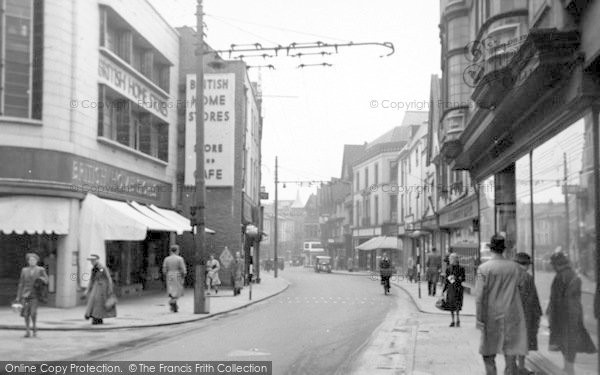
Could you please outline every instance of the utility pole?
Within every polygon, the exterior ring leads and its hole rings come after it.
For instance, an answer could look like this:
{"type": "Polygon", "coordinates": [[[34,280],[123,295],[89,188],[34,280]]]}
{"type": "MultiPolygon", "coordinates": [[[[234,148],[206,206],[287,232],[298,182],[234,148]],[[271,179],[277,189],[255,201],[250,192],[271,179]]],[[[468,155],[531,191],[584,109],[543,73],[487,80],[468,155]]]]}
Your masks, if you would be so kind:
{"type": "Polygon", "coordinates": [[[566,223],[566,232],[565,236],[566,240],[565,254],[567,254],[573,260],[570,253],[570,226],[569,197],[567,161],[567,154],[563,153],[564,172],[563,191],[565,202],[566,217],[565,215],[566,223]]]}
{"type": "Polygon", "coordinates": [[[274,242],[273,246],[274,250],[274,277],[277,278],[278,274],[278,256],[277,252],[278,242],[278,182],[278,160],[276,155],[275,160],[275,186],[274,209],[274,242]]]}
{"type": "Polygon", "coordinates": [[[191,211],[195,211],[192,215],[193,224],[196,228],[195,239],[195,257],[194,314],[202,314],[209,313],[209,300],[205,295],[205,264],[204,260],[205,240],[205,186],[204,163],[204,110],[203,95],[204,83],[203,64],[204,50],[203,46],[204,42],[203,33],[203,11],[202,0],[197,0],[197,35],[198,45],[196,51],[196,144],[195,148],[196,156],[196,184],[195,188],[196,206],[191,211]]]}

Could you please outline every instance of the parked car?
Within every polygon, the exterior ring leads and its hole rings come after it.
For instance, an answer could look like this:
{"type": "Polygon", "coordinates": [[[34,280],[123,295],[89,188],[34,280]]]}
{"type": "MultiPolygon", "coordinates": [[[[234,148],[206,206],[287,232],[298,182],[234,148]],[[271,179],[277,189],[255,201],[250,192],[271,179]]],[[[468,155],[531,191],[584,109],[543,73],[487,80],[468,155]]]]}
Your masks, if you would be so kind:
{"type": "Polygon", "coordinates": [[[315,261],[315,270],[317,273],[320,272],[324,272],[331,273],[332,266],[331,265],[331,257],[327,256],[316,256],[315,261]]]}

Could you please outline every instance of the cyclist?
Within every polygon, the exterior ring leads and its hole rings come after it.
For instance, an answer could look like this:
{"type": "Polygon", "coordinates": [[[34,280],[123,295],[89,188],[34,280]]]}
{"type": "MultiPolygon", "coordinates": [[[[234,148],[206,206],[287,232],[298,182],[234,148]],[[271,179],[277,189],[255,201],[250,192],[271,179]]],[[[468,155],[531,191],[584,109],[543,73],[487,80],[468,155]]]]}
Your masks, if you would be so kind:
{"type": "Polygon", "coordinates": [[[387,295],[390,291],[390,278],[392,275],[392,265],[390,260],[386,252],[384,252],[380,261],[379,267],[380,267],[381,282],[384,287],[384,293],[387,295]]]}

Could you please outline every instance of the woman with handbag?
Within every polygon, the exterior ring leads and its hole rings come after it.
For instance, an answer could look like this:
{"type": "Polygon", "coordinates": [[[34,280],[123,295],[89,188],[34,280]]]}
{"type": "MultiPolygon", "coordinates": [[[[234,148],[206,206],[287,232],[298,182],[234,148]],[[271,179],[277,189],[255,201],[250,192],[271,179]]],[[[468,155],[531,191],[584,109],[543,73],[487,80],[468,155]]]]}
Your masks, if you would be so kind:
{"type": "Polygon", "coordinates": [[[449,327],[460,327],[460,320],[459,313],[462,308],[463,300],[463,288],[462,284],[465,280],[465,268],[459,265],[459,258],[457,254],[453,253],[448,257],[450,265],[446,270],[443,293],[446,293],[445,304],[445,308],[451,312],[452,321],[449,327]],[[456,323],[454,316],[456,312],[456,323]]]}
{"type": "Polygon", "coordinates": [[[86,320],[92,318],[92,325],[103,324],[103,318],[116,317],[116,299],[113,282],[108,268],[103,265],[99,262],[99,256],[93,253],[88,259],[92,264],[92,269],[91,276],[87,291],[83,297],[88,299],[85,317],[86,320]]]}
{"type": "Polygon", "coordinates": [[[208,293],[210,296],[210,289],[214,289],[216,295],[218,292],[218,287],[221,283],[219,276],[220,264],[218,260],[212,254],[209,256],[209,260],[206,264],[207,271],[206,284],[208,289],[208,293]]]}
{"type": "Polygon", "coordinates": [[[16,301],[22,305],[20,313],[25,320],[26,333],[24,337],[30,337],[30,320],[33,328],[33,337],[36,337],[37,332],[36,321],[38,304],[42,298],[43,290],[48,283],[48,277],[44,268],[37,265],[40,257],[34,253],[27,253],[26,258],[29,267],[24,267],[21,271],[18,288],[16,301]]]}

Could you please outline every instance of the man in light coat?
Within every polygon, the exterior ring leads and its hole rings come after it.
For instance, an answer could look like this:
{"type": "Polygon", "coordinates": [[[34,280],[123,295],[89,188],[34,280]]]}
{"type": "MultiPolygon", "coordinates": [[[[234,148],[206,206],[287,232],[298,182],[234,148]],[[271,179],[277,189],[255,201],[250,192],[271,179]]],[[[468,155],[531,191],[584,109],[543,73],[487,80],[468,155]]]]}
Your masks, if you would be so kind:
{"type": "Polygon", "coordinates": [[[527,355],[527,333],[523,309],[519,294],[518,285],[521,271],[516,263],[503,257],[502,254],[505,249],[504,237],[494,234],[489,245],[492,253],[492,258],[480,266],[477,271],[476,290],[476,312],[477,328],[481,330],[481,339],[479,351],[483,358],[487,375],[496,375],[495,354],[504,354],[506,361],[505,374],[517,374],[516,355],[527,355]]]}
{"type": "Polygon", "coordinates": [[[184,279],[187,272],[184,260],[179,254],[179,246],[174,244],[170,248],[170,255],[164,259],[162,268],[163,274],[166,279],[167,291],[170,298],[169,304],[172,312],[178,312],[178,307],[177,302],[178,298],[182,296],[184,291],[184,279]]]}

